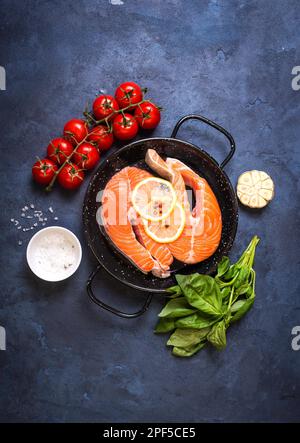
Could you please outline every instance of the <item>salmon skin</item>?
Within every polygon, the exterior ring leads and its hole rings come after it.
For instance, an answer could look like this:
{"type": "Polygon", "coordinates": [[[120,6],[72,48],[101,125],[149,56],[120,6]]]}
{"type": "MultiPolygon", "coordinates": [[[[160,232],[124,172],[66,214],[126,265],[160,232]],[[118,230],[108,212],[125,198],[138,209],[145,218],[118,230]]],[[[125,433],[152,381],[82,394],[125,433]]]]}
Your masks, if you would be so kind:
{"type": "Polygon", "coordinates": [[[133,167],[125,167],[117,173],[110,179],[105,188],[102,197],[101,219],[105,230],[108,236],[118,251],[126,257],[133,264],[144,273],[152,272],[152,274],[158,277],[165,278],[170,275],[170,266],[173,260],[173,256],[167,246],[156,242],[146,235],[143,223],[136,214],[131,202],[131,192],[138,183],[146,178],[151,177],[150,173],[139,168],[133,167]]]}
{"type": "Polygon", "coordinates": [[[116,249],[142,272],[149,273],[164,279],[170,275],[170,268],[174,258],[186,264],[193,264],[203,261],[212,255],[217,249],[221,239],[222,225],[221,211],[217,200],[207,181],[198,175],[190,168],[182,162],[173,158],[162,159],[154,149],[148,149],[145,160],[147,164],[155,173],[171,182],[176,192],[177,200],[184,208],[186,217],[186,223],[183,231],[179,238],[171,243],[165,244],[157,243],[147,235],[142,221],[134,209],[131,202],[131,194],[136,185],[143,180],[152,176],[149,172],[137,167],[126,167],[119,171],[110,179],[105,188],[102,197],[101,220],[106,233],[116,249]],[[194,208],[190,207],[186,186],[190,187],[194,193],[196,202],[194,208]]]}

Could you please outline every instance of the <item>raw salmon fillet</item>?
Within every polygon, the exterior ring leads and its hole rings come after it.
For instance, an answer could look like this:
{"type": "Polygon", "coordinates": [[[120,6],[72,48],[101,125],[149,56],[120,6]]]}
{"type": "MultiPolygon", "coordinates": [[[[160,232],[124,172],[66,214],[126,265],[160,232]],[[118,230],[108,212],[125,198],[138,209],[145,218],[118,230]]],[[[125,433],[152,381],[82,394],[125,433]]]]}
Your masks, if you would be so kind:
{"type": "Polygon", "coordinates": [[[182,202],[186,215],[186,225],[182,233],[178,239],[168,245],[170,251],[176,259],[188,264],[192,264],[200,262],[211,256],[216,250],[220,242],[222,229],[222,220],[221,211],[217,200],[212,190],[206,180],[201,177],[190,168],[180,161],[169,157],[166,162],[153,150],[148,150],[146,156],[146,161],[149,166],[160,175],[171,181],[176,192],[178,201],[182,202]],[[196,200],[196,204],[191,212],[186,189],[186,185],[193,189],[196,200]]]}
{"type": "Polygon", "coordinates": [[[151,272],[158,277],[169,277],[169,267],[173,260],[173,256],[167,246],[156,242],[146,235],[144,225],[133,209],[130,196],[131,192],[138,183],[146,178],[151,177],[151,174],[139,168],[133,167],[125,167],[111,178],[107,184],[103,193],[102,200],[102,207],[101,216],[103,225],[108,236],[118,250],[138,268],[145,273],[151,272]]]}
{"type": "Polygon", "coordinates": [[[151,273],[158,277],[164,278],[170,276],[170,267],[174,258],[188,264],[198,263],[210,257],[217,249],[221,239],[222,225],[221,211],[217,200],[207,181],[198,175],[182,162],[173,158],[167,158],[165,162],[154,149],[148,149],[145,161],[158,175],[170,181],[175,189],[178,201],[184,208],[186,219],[184,230],[178,239],[171,243],[165,244],[157,243],[147,235],[143,222],[134,209],[131,202],[131,193],[137,184],[147,178],[152,176],[148,171],[135,167],[125,167],[114,175],[107,184],[103,193],[101,217],[106,233],[118,251],[122,254],[144,273],[151,273]],[[195,206],[191,210],[186,187],[188,186],[193,190],[195,198],[195,206]]]}

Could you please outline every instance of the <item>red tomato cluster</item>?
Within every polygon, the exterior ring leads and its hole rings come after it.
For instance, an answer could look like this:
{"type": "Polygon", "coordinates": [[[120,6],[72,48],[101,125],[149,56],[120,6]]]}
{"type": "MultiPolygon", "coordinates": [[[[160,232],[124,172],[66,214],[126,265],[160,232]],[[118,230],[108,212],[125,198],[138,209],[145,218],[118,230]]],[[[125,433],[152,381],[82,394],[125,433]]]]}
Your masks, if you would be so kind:
{"type": "Polygon", "coordinates": [[[144,96],[142,88],[134,82],[125,82],[116,89],[114,97],[110,95],[101,95],[94,100],[93,107],[93,114],[96,120],[105,120],[110,126],[114,137],[120,140],[129,140],[133,138],[137,135],[139,128],[146,129],[153,129],[160,123],[160,109],[149,101],[144,100],[144,96]]]}
{"type": "Polygon", "coordinates": [[[68,189],[74,189],[80,186],[84,178],[84,170],[93,169],[100,159],[100,153],[109,149],[112,145],[115,138],[121,140],[130,140],[137,135],[139,128],[146,129],[154,129],[160,122],[160,109],[149,101],[144,100],[144,92],[139,85],[133,82],[125,82],[116,89],[114,97],[110,95],[102,94],[95,99],[92,107],[93,113],[85,112],[86,120],[78,119],[72,119],[65,124],[62,137],[54,138],[47,147],[47,158],[39,160],[33,165],[32,172],[34,180],[50,189],[56,179],[61,186],[68,189]]]}

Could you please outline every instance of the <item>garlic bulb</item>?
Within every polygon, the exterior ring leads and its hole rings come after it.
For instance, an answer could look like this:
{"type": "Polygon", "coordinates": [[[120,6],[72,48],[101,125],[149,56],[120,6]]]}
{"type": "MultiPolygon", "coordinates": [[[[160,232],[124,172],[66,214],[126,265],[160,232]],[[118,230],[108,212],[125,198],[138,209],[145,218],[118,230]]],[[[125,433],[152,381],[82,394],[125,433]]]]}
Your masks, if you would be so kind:
{"type": "Polygon", "coordinates": [[[237,186],[237,194],[239,199],[241,203],[251,208],[263,208],[273,199],[274,195],[274,183],[270,176],[266,172],[262,171],[254,170],[244,172],[244,173],[239,176],[237,186]]]}

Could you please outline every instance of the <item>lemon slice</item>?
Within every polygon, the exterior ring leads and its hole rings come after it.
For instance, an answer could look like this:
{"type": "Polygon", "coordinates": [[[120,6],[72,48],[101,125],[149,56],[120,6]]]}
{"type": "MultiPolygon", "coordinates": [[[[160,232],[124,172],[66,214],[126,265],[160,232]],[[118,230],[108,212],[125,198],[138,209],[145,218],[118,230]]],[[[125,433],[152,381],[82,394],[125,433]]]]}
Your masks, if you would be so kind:
{"type": "Polygon", "coordinates": [[[137,213],[143,218],[154,222],[162,220],[168,217],[175,207],[177,196],[176,198],[176,193],[171,183],[163,179],[155,177],[150,177],[143,180],[133,189],[131,198],[133,206],[137,213]]]}
{"type": "Polygon", "coordinates": [[[167,217],[162,220],[156,221],[143,220],[145,226],[145,230],[148,236],[154,240],[159,243],[171,243],[178,239],[182,233],[185,226],[185,212],[182,206],[178,203],[176,203],[173,211],[167,217]]]}

